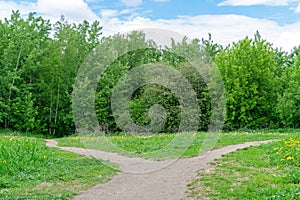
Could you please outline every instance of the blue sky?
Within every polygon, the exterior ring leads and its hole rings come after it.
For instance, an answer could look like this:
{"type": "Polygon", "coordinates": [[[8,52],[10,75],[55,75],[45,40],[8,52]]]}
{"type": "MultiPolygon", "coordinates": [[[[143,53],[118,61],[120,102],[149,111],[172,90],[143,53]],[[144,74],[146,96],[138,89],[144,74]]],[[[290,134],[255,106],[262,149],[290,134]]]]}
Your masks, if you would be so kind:
{"type": "Polygon", "coordinates": [[[211,33],[215,41],[225,45],[243,38],[246,36],[253,36],[257,29],[264,38],[274,44],[274,46],[281,47],[287,51],[296,46],[300,45],[300,0],[32,0],[28,1],[18,0],[0,0],[0,18],[9,17],[11,10],[20,10],[25,17],[30,11],[34,11],[41,15],[54,21],[60,18],[60,15],[65,15],[70,22],[77,23],[85,19],[90,21],[99,20],[103,26],[103,34],[108,35],[137,29],[148,28],[156,28],[172,30],[188,36],[192,38],[198,38],[207,37],[208,33],[211,33]]]}
{"type": "MultiPolygon", "coordinates": [[[[267,19],[274,20],[280,24],[292,23],[300,21],[300,13],[293,12],[291,9],[296,8],[299,4],[296,2],[290,1],[290,3],[285,5],[279,6],[273,6],[276,4],[269,6],[263,3],[259,4],[259,3],[248,6],[243,6],[221,5],[226,1],[220,0],[163,0],[159,1],[151,0],[144,0],[141,4],[137,3],[136,6],[129,6],[122,2],[118,0],[112,0],[110,1],[91,1],[89,4],[92,10],[93,10],[97,13],[103,9],[115,9],[124,10],[130,7],[135,7],[137,12],[139,12],[140,16],[147,17],[154,19],[173,19],[181,15],[186,15],[193,16],[207,14],[213,15],[228,14],[232,14],[245,15],[251,17],[263,18],[267,19]]],[[[130,2],[141,2],[139,1],[127,1],[130,2]]]]}

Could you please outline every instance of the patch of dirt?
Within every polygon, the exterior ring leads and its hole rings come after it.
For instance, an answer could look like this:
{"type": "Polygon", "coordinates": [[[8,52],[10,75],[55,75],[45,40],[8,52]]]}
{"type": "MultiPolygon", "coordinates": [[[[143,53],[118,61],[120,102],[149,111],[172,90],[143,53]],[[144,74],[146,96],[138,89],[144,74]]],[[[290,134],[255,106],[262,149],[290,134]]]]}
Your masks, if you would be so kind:
{"type": "Polygon", "coordinates": [[[197,171],[200,169],[208,169],[211,167],[209,163],[219,158],[223,155],[234,151],[252,146],[258,146],[272,141],[267,141],[249,142],[235,145],[231,145],[215,150],[209,151],[204,155],[196,157],[173,160],[160,161],[148,160],[141,158],[130,158],[114,153],[95,150],[70,147],[58,147],[56,140],[47,140],[45,144],[49,147],[55,147],[67,151],[72,152],[86,156],[109,161],[110,162],[118,164],[120,168],[123,172],[116,176],[110,181],[104,184],[99,184],[88,190],[82,191],[79,195],[75,197],[75,200],[138,200],[188,200],[193,198],[185,196],[186,187],[188,183],[197,178],[197,171]]]}
{"type": "Polygon", "coordinates": [[[50,183],[44,182],[39,184],[35,187],[41,188],[45,188],[53,186],[53,183],[50,183]]]}

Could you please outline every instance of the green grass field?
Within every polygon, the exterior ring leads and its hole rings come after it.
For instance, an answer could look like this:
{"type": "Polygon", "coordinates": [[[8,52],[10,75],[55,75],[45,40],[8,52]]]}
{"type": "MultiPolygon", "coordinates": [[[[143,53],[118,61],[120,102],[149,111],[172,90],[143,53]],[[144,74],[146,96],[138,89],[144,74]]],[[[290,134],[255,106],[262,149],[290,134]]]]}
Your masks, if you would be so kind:
{"type": "Polygon", "coordinates": [[[190,183],[188,193],[194,199],[279,199],[286,199],[293,200],[300,199],[300,136],[293,138],[279,141],[256,147],[251,147],[228,154],[222,158],[212,163],[215,167],[215,169],[209,171],[199,170],[199,178],[190,183]]]}
{"type": "Polygon", "coordinates": [[[107,164],[95,159],[85,158],[75,154],[61,151],[61,150],[46,147],[43,139],[30,137],[1,135],[0,140],[0,199],[38,199],[42,200],[49,199],[70,199],[81,191],[89,188],[98,183],[106,182],[114,176],[117,172],[107,164]]]}
{"type": "MultiPolygon", "coordinates": [[[[192,135],[192,141],[190,146],[186,149],[180,149],[180,145],[170,149],[165,149],[157,153],[156,152],[167,146],[174,138],[176,134],[156,134],[148,136],[140,135],[128,135],[124,134],[101,136],[96,136],[84,137],[76,136],[61,138],[57,139],[59,146],[70,146],[77,147],[94,149],[112,152],[118,152],[124,155],[131,156],[137,156],[147,158],[166,159],[180,156],[183,157],[190,157],[199,155],[204,140],[208,133],[196,133],[192,135]]],[[[228,145],[241,143],[251,141],[279,139],[284,139],[289,137],[292,135],[299,135],[299,132],[291,133],[271,132],[232,132],[228,133],[222,133],[217,142],[213,147],[215,149],[228,145]]]]}
{"type": "MultiPolygon", "coordinates": [[[[232,144],[236,144],[244,142],[266,140],[274,140],[274,142],[257,147],[251,147],[228,154],[222,158],[212,163],[216,168],[208,172],[203,170],[199,170],[199,177],[188,185],[188,189],[187,194],[195,199],[294,199],[300,199],[300,135],[298,131],[282,131],[278,132],[238,132],[222,133],[214,148],[215,149],[232,144]]],[[[118,152],[125,155],[150,158],[154,158],[152,152],[163,148],[174,138],[174,134],[157,134],[150,137],[140,136],[129,136],[121,134],[122,135],[114,135],[94,137],[70,137],[58,139],[60,146],[71,146],[91,148],[107,151],[118,152]]],[[[205,137],[207,133],[198,133],[193,135],[194,139],[191,145],[181,157],[190,157],[198,155],[205,137]]],[[[159,154],[160,158],[171,158],[178,155],[170,150],[163,155],[159,154]]]]}
{"type": "MultiPolygon", "coordinates": [[[[238,132],[222,133],[214,147],[214,149],[228,145],[251,141],[266,140],[277,140],[269,144],[258,147],[252,147],[229,154],[213,163],[217,168],[209,172],[199,170],[199,178],[189,184],[188,194],[196,199],[299,199],[300,190],[299,186],[300,180],[300,132],[286,132],[238,132]]],[[[45,146],[44,136],[33,137],[31,135],[4,131],[1,135],[0,140],[0,199],[70,199],[81,191],[89,188],[98,183],[104,183],[117,173],[109,164],[95,159],[85,158],[81,156],[45,146]]],[[[157,154],[154,153],[168,145],[174,138],[176,134],[134,135],[118,134],[103,136],[84,137],[76,136],[56,138],[60,146],[70,146],[97,149],[107,151],[118,152],[124,155],[148,158],[164,159],[176,157],[181,150],[185,150],[182,157],[190,157],[199,155],[202,144],[208,133],[194,133],[192,137],[192,144],[186,149],[181,149],[180,145],[174,147],[175,151],[168,149],[157,154]]]]}

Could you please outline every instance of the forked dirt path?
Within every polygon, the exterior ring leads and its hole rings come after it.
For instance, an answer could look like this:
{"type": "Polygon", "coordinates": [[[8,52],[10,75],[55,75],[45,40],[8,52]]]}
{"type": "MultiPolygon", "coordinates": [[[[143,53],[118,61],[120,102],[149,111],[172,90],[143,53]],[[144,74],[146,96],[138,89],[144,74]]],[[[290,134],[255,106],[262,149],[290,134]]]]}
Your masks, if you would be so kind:
{"type": "Polygon", "coordinates": [[[104,184],[97,185],[86,191],[82,191],[79,195],[75,197],[75,200],[188,200],[193,199],[186,196],[185,193],[187,184],[197,177],[197,170],[202,169],[200,168],[206,169],[210,167],[209,163],[219,158],[223,155],[231,152],[251,146],[258,146],[272,141],[266,141],[248,142],[235,145],[231,145],[215,150],[210,151],[203,156],[201,156],[190,158],[179,159],[175,161],[159,161],[147,160],[140,158],[129,158],[115,153],[105,152],[96,150],[68,147],[58,147],[56,140],[47,140],[46,146],[51,147],[56,147],[62,150],[68,151],[87,156],[109,161],[118,164],[120,168],[123,172],[116,176],[110,181],[104,184]]]}

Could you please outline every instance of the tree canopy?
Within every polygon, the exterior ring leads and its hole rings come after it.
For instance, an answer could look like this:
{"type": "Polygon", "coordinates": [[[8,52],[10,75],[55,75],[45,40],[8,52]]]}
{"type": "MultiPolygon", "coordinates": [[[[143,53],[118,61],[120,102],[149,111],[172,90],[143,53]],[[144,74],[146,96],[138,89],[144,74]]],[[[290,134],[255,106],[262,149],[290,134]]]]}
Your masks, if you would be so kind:
{"type": "MultiPolygon", "coordinates": [[[[76,132],[76,128],[73,115],[72,98],[75,81],[81,66],[87,61],[90,54],[97,53],[102,55],[101,61],[93,60],[95,66],[115,58],[113,62],[107,63],[108,67],[103,73],[97,84],[94,100],[96,111],[96,115],[101,131],[110,132],[123,131],[116,122],[112,111],[111,102],[114,88],[127,72],[139,66],[151,63],[170,66],[188,80],[197,98],[199,122],[198,130],[207,130],[212,116],[211,95],[204,76],[194,68],[190,60],[196,58],[217,68],[222,77],[226,95],[226,111],[224,129],[229,130],[244,128],[258,129],[265,128],[280,128],[284,127],[299,128],[300,124],[300,47],[296,47],[289,53],[273,47],[272,44],[261,38],[258,31],[252,39],[248,37],[225,47],[213,42],[210,33],[208,39],[195,39],[190,42],[185,38],[177,44],[173,39],[171,47],[167,48],[158,47],[155,42],[147,40],[143,32],[133,32],[128,35],[116,35],[102,38],[102,28],[97,21],[91,23],[84,21],[79,24],[69,24],[64,18],[53,24],[32,12],[27,18],[22,18],[18,11],[14,11],[9,19],[5,19],[0,22],[0,127],[27,132],[49,134],[57,136],[69,135],[76,132]]],[[[129,102],[130,116],[135,124],[146,126],[154,122],[149,113],[153,105],[161,105],[165,112],[156,113],[157,117],[166,120],[162,125],[161,132],[176,132],[180,123],[182,108],[179,101],[173,91],[161,85],[153,84],[146,84],[134,91],[129,102]]],[[[80,87],[86,87],[86,98],[89,98],[88,82],[82,82],[80,87]]],[[[88,71],[86,77],[95,75],[96,71],[88,71]]],[[[83,112],[82,119],[88,114],[83,112]]]]}

